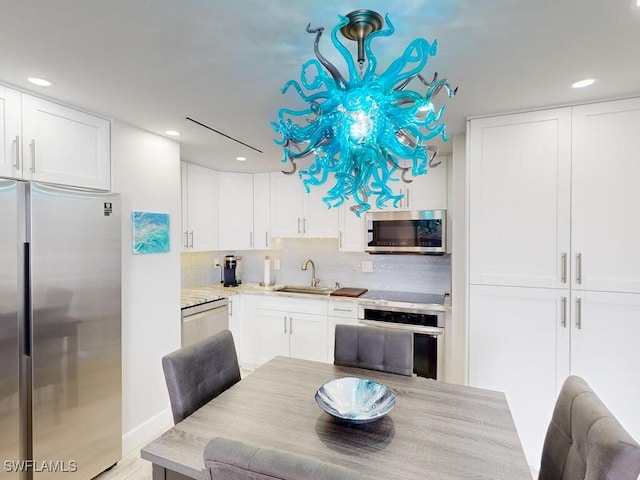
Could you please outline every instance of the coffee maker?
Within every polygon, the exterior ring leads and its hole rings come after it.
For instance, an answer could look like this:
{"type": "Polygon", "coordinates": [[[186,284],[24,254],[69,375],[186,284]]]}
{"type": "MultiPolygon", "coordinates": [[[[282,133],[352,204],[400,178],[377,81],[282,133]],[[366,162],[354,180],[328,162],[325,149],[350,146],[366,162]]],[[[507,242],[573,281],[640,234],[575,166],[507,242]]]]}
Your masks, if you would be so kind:
{"type": "Polygon", "coordinates": [[[224,287],[232,287],[237,286],[241,284],[241,278],[240,280],[241,272],[240,266],[241,264],[241,257],[234,255],[226,255],[224,259],[223,277],[223,281],[224,287]]]}

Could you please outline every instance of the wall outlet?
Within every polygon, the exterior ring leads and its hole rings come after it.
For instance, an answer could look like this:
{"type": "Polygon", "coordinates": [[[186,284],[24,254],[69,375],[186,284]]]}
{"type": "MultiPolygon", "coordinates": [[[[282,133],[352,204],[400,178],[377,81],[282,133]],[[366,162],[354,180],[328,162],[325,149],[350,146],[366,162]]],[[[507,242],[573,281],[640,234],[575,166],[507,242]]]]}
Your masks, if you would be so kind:
{"type": "Polygon", "coordinates": [[[361,264],[361,268],[362,272],[368,273],[372,273],[373,271],[373,262],[371,261],[362,261],[361,264]]]}
{"type": "Polygon", "coordinates": [[[220,263],[219,258],[214,258],[214,266],[220,266],[220,263]]]}
{"type": "Polygon", "coordinates": [[[279,271],[280,269],[280,259],[275,259],[274,258],[273,263],[274,270],[279,271]]]}

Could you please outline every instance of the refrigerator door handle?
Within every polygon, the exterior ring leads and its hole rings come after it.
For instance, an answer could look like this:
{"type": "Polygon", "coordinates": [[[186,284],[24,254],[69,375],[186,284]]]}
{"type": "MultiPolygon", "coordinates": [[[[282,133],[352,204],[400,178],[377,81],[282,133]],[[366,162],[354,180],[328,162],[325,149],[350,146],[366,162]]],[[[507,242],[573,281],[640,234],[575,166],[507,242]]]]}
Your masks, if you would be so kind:
{"type": "Polygon", "coordinates": [[[31,357],[32,332],[31,325],[31,290],[30,267],[30,243],[25,241],[23,255],[24,263],[23,267],[24,271],[24,293],[23,297],[24,301],[23,318],[23,340],[24,338],[23,351],[25,356],[31,357]]]}

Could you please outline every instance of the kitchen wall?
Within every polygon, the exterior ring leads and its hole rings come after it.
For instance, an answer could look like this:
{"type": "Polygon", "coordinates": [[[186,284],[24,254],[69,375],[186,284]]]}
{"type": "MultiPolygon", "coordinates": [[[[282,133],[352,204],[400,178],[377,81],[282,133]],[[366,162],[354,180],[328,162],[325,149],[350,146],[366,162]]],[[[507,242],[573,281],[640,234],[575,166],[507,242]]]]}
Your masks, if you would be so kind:
{"type": "Polygon", "coordinates": [[[264,259],[266,255],[270,256],[272,277],[278,284],[291,284],[302,285],[311,284],[311,265],[306,271],[300,270],[304,259],[312,259],[316,267],[316,277],[320,279],[320,286],[334,286],[337,281],[343,287],[363,287],[368,289],[436,293],[450,293],[451,283],[451,255],[370,255],[365,253],[339,252],[337,239],[276,239],[276,249],[267,251],[248,251],[185,253],[181,254],[182,268],[181,288],[187,288],[220,282],[220,268],[214,267],[214,259],[218,258],[222,264],[226,254],[234,254],[242,256],[242,281],[247,282],[259,282],[263,281],[264,259]],[[373,272],[362,272],[362,261],[373,263],[373,272]],[[280,271],[274,271],[274,263],[275,259],[280,260],[280,271]]]}
{"type": "Polygon", "coordinates": [[[141,255],[132,255],[131,211],[144,211],[170,213],[171,239],[180,239],[180,152],[178,143],[116,121],[112,123],[112,190],[121,194],[122,204],[122,305],[123,455],[151,440],[162,431],[173,424],[161,364],[161,356],[180,347],[180,249],[179,244],[172,246],[169,253],[141,255]]]}

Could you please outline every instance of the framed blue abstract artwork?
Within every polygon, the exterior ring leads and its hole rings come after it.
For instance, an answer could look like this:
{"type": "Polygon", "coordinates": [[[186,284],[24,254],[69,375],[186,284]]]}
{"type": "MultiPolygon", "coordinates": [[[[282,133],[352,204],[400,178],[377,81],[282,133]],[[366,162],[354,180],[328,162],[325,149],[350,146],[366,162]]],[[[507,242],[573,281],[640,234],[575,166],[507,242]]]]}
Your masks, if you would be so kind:
{"type": "Polygon", "coordinates": [[[170,251],[170,223],[169,214],[162,213],[140,212],[132,211],[133,238],[133,254],[140,254],[163,253],[170,251]]]}

